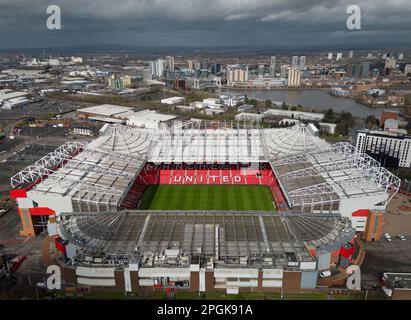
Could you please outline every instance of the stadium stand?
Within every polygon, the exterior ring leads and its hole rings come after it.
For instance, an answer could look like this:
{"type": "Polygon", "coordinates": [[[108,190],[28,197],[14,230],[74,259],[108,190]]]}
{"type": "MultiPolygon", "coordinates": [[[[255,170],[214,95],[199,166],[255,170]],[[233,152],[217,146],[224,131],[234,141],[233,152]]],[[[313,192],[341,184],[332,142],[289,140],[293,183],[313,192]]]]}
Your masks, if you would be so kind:
{"type": "Polygon", "coordinates": [[[251,166],[236,164],[238,165],[190,165],[178,164],[156,165],[148,162],[143,168],[125,197],[122,204],[122,208],[127,209],[132,209],[136,208],[147,186],[159,184],[192,185],[199,184],[220,185],[224,184],[243,185],[265,185],[269,186],[274,200],[278,208],[284,211],[288,210],[287,203],[275,176],[269,165],[264,163],[260,164],[255,168],[251,166]]]}

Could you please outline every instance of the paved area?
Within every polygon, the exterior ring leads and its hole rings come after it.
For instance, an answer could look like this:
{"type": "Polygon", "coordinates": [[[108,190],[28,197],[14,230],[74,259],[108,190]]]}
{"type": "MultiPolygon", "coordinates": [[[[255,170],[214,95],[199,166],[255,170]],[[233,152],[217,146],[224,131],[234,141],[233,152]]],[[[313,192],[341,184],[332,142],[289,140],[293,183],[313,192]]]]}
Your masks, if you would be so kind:
{"type": "Polygon", "coordinates": [[[27,260],[23,262],[15,274],[16,279],[4,278],[0,280],[0,299],[16,299],[35,298],[43,293],[35,288],[36,283],[43,280],[45,272],[45,268],[42,259],[42,247],[44,235],[36,237],[19,237],[20,225],[20,219],[15,208],[14,208],[0,218],[0,253],[14,258],[18,256],[27,256],[27,260]]]}
{"type": "Polygon", "coordinates": [[[410,207],[411,209],[411,197],[403,194],[402,194],[397,193],[394,197],[390,202],[388,205],[386,210],[387,214],[400,214],[411,215],[411,210],[403,210],[408,207],[410,207]]]}
{"type": "Polygon", "coordinates": [[[401,241],[397,236],[393,236],[392,242],[389,242],[382,238],[377,242],[365,243],[365,258],[361,268],[362,276],[362,285],[364,289],[369,289],[374,285],[378,284],[378,280],[382,272],[388,271],[393,272],[411,272],[411,238],[408,237],[407,241],[401,241]]]}

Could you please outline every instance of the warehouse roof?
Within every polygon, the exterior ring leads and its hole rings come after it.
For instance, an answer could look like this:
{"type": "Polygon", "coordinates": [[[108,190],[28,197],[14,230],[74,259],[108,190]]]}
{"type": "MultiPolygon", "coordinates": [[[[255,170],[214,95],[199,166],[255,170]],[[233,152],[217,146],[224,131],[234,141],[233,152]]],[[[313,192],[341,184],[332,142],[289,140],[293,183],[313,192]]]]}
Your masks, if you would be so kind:
{"type": "Polygon", "coordinates": [[[115,105],[107,104],[102,104],[104,105],[99,105],[80,109],[76,110],[79,112],[84,113],[94,114],[108,117],[118,115],[133,110],[133,108],[129,107],[115,105]]]}

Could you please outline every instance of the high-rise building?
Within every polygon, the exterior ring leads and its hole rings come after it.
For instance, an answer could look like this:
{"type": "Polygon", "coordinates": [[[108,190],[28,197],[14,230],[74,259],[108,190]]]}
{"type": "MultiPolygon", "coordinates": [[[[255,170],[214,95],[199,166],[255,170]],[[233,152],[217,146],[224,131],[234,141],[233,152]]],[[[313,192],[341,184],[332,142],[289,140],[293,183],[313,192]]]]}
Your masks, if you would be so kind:
{"type": "Polygon", "coordinates": [[[149,62],[149,66],[151,74],[156,77],[162,77],[163,75],[163,73],[166,68],[166,60],[162,59],[158,59],[158,60],[149,62]]]}
{"type": "Polygon", "coordinates": [[[401,60],[405,59],[404,58],[404,54],[402,53],[398,55],[398,59],[401,60]]]}
{"type": "Polygon", "coordinates": [[[290,67],[289,65],[281,65],[280,68],[280,74],[281,78],[287,78],[288,76],[288,71],[290,67]]]}
{"type": "Polygon", "coordinates": [[[301,56],[299,62],[299,68],[303,69],[305,66],[306,61],[306,57],[305,56],[301,56]]]}
{"type": "Polygon", "coordinates": [[[407,76],[409,74],[411,74],[411,64],[406,64],[404,70],[404,75],[407,76]]]}
{"type": "Polygon", "coordinates": [[[397,61],[393,58],[389,58],[386,60],[385,67],[387,69],[395,69],[396,67],[396,65],[397,61]]]}
{"type": "Polygon", "coordinates": [[[188,64],[188,68],[190,71],[194,70],[194,64],[192,60],[188,60],[187,62],[188,64]]]}
{"type": "Polygon", "coordinates": [[[220,72],[221,70],[221,64],[217,63],[212,63],[214,64],[211,64],[210,70],[213,75],[214,73],[214,75],[220,72]]]}
{"type": "Polygon", "coordinates": [[[232,85],[236,83],[247,82],[248,80],[248,67],[246,67],[238,65],[228,65],[226,71],[226,75],[227,83],[228,85],[232,85]]]}
{"type": "Polygon", "coordinates": [[[338,61],[342,59],[343,55],[342,53],[337,53],[336,61],[338,61]]]}
{"type": "Polygon", "coordinates": [[[361,77],[365,78],[369,77],[370,69],[370,63],[369,61],[365,61],[361,63],[361,69],[360,73],[361,77]]]}
{"type": "Polygon", "coordinates": [[[288,74],[288,86],[300,86],[301,84],[301,71],[296,68],[293,68],[293,67],[289,69],[288,74]]]}
{"type": "Polygon", "coordinates": [[[264,77],[265,69],[265,65],[263,64],[259,64],[258,69],[258,78],[261,79],[264,77]]]}
{"type": "Polygon", "coordinates": [[[332,60],[333,58],[333,54],[334,53],[330,52],[328,54],[328,60],[332,60]]]}
{"type": "Polygon", "coordinates": [[[361,75],[361,64],[355,63],[348,65],[347,72],[347,76],[353,78],[359,78],[361,75]]]}
{"type": "Polygon", "coordinates": [[[292,62],[291,64],[292,68],[297,68],[298,66],[298,56],[293,56],[292,58],[292,62]]]}
{"type": "Polygon", "coordinates": [[[166,59],[166,69],[169,70],[174,70],[174,57],[170,56],[167,56],[166,59]]]}
{"type": "Polygon", "coordinates": [[[271,77],[275,77],[276,73],[276,57],[274,56],[271,57],[270,68],[270,75],[271,77]]]}
{"type": "Polygon", "coordinates": [[[411,135],[381,131],[359,130],[358,133],[356,147],[359,152],[364,152],[381,162],[383,165],[391,167],[411,167],[411,135]]]}
{"type": "Polygon", "coordinates": [[[199,62],[194,62],[193,66],[194,64],[194,70],[198,70],[201,69],[201,63],[199,62]]]}
{"type": "Polygon", "coordinates": [[[349,52],[349,59],[353,59],[354,53],[353,49],[352,51],[351,49],[349,52]]]}

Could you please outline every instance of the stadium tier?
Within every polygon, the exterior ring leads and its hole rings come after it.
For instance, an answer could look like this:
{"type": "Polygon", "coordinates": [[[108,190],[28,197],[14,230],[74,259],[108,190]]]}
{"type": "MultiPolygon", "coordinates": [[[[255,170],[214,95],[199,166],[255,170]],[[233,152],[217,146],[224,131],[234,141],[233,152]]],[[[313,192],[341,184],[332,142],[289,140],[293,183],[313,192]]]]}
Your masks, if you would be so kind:
{"type": "Polygon", "coordinates": [[[370,211],[384,211],[387,204],[399,189],[400,180],[367,155],[358,152],[348,142],[330,145],[315,135],[303,124],[281,129],[251,128],[232,123],[206,123],[163,127],[154,130],[113,124],[99,137],[88,144],[69,142],[34,163],[11,178],[11,196],[16,199],[22,224],[21,235],[30,236],[38,232],[34,222],[38,216],[48,216],[47,230],[66,259],[65,270],[67,278],[80,285],[117,288],[120,282],[121,290],[130,291],[156,287],[186,287],[193,291],[220,290],[235,292],[242,288],[269,289],[288,288],[289,283],[298,283],[298,289],[315,288],[319,270],[328,269],[333,264],[344,266],[354,262],[359,250],[355,244],[354,231],[365,231],[370,211]],[[162,204],[155,211],[140,210],[141,201],[150,196],[162,204]],[[352,247],[355,254],[341,251],[344,246],[352,247]],[[259,201],[268,201],[268,205],[254,205],[259,201]],[[184,196],[177,195],[179,188],[185,192],[184,196]],[[189,212],[184,208],[199,208],[189,212]]]}

